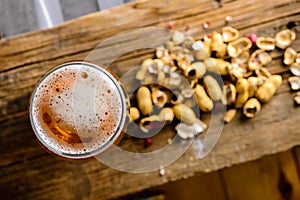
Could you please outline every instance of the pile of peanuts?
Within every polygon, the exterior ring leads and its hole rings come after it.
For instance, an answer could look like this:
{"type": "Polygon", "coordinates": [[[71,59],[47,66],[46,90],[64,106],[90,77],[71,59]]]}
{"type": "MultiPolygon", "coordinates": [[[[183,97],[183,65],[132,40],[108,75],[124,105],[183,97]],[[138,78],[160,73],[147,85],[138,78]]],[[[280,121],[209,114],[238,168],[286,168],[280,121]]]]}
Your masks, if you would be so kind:
{"type": "MultiPolygon", "coordinates": [[[[291,72],[293,76],[289,77],[288,81],[289,81],[292,91],[296,91],[300,90],[300,53],[297,53],[293,48],[289,47],[285,50],[284,54],[284,58],[283,60],[284,64],[290,67],[290,72],[291,72]]],[[[295,103],[296,105],[300,105],[300,92],[297,92],[294,98],[295,103]]]]}
{"type": "Polygon", "coordinates": [[[132,106],[129,111],[130,121],[139,124],[144,133],[149,131],[145,126],[154,121],[165,121],[170,123],[174,121],[178,123],[175,128],[179,136],[184,139],[188,138],[192,138],[206,129],[206,125],[200,120],[196,111],[200,109],[203,112],[211,112],[217,103],[221,103],[228,108],[224,117],[224,122],[229,123],[235,115],[237,110],[241,109],[244,115],[249,118],[256,116],[261,111],[261,104],[269,101],[282,83],[282,77],[279,75],[272,75],[266,67],[272,60],[269,52],[277,48],[285,50],[284,59],[284,63],[293,66],[297,66],[297,81],[299,87],[299,64],[300,58],[299,54],[291,51],[290,45],[296,39],[296,35],[291,29],[286,29],[278,32],[274,38],[270,37],[258,37],[254,34],[247,36],[241,36],[238,30],[232,27],[226,26],[219,32],[214,32],[208,35],[204,35],[200,40],[195,40],[193,37],[187,36],[180,32],[174,31],[171,39],[162,46],[157,48],[155,58],[150,58],[143,61],[141,67],[134,77],[143,85],[137,89],[136,94],[130,101],[132,106]]]}

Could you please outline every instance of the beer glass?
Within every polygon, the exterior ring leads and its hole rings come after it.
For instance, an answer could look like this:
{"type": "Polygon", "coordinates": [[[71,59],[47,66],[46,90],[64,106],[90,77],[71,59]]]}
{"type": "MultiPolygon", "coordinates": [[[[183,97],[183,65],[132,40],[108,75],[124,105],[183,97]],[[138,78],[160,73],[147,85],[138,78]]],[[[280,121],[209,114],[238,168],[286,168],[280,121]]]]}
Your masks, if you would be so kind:
{"type": "Polygon", "coordinates": [[[126,119],[126,100],[124,91],[115,76],[109,71],[104,68],[91,63],[83,62],[73,62],[63,64],[53,69],[43,76],[36,86],[31,97],[30,104],[30,120],[35,134],[41,144],[53,153],[63,157],[75,159],[81,159],[94,156],[102,152],[115,142],[120,135],[124,126],[126,119]]]}

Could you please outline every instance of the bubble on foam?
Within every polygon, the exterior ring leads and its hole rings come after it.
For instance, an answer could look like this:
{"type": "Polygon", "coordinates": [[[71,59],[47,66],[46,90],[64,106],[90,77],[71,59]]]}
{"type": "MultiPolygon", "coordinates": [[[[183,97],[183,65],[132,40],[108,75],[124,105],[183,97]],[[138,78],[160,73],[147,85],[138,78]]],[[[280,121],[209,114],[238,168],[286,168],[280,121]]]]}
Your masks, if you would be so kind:
{"type": "Polygon", "coordinates": [[[116,124],[120,123],[122,112],[122,103],[117,89],[109,77],[104,76],[95,68],[78,65],[67,68],[61,68],[56,71],[54,77],[50,76],[45,78],[43,83],[37,89],[37,93],[42,95],[37,95],[33,102],[33,108],[40,108],[34,109],[33,118],[36,127],[44,127],[39,130],[39,135],[52,149],[56,149],[64,153],[77,154],[94,151],[100,146],[107,142],[112,134],[112,132],[118,128],[116,124]],[[53,135],[49,129],[41,119],[41,114],[45,109],[52,113],[51,116],[58,125],[62,127],[66,126],[77,133],[81,138],[92,136],[90,143],[80,143],[68,144],[53,135]],[[103,130],[99,128],[106,125],[103,130]]]}

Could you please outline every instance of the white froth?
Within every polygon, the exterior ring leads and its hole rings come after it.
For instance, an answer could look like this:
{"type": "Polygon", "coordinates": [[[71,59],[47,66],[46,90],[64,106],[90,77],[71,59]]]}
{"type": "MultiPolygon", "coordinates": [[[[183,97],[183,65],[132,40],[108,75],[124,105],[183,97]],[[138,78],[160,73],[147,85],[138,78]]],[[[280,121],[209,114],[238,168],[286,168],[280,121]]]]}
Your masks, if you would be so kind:
{"type": "Polygon", "coordinates": [[[32,112],[32,120],[36,133],[39,138],[50,150],[64,154],[78,155],[96,151],[102,146],[114,137],[113,134],[117,131],[119,132],[123,127],[125,109],[124,104],[124,96],[112,75],[108,76],[97,67],[78,63],[73,63],[56,69],[49,75],[44,78],[38,85],[33,96],[31,108],[32,112]],[[49,108],[53,116],[51,125],[55,123],[59,127],[68,127],[68,131],[77,133],[83,142],[71,144],[69,144],[54,136],[50,129],[43,120],[43,114],[45,110],[49,112],[49,108]]]}

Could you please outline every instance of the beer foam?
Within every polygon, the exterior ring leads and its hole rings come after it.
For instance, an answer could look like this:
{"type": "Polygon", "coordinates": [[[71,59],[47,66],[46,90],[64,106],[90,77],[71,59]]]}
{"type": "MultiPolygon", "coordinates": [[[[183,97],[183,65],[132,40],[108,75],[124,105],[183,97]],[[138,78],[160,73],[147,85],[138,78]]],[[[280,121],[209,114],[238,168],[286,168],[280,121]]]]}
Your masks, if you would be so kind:
{"type": "Polygon", "coordinates": [[[81,157],[84,155],[88,156],[96,153],[113,142],[122,129],[124,124],[126,109],[124,93],[113,76],[104,69],[94,65],[85,63],[70,63],[61,66],[53,70],[40,81],[36,88],[32,97],[30,109],[31,109],[31,120],[36,134],[40,141],[49,149],[62,156],[69,157],[81,157]]]}

